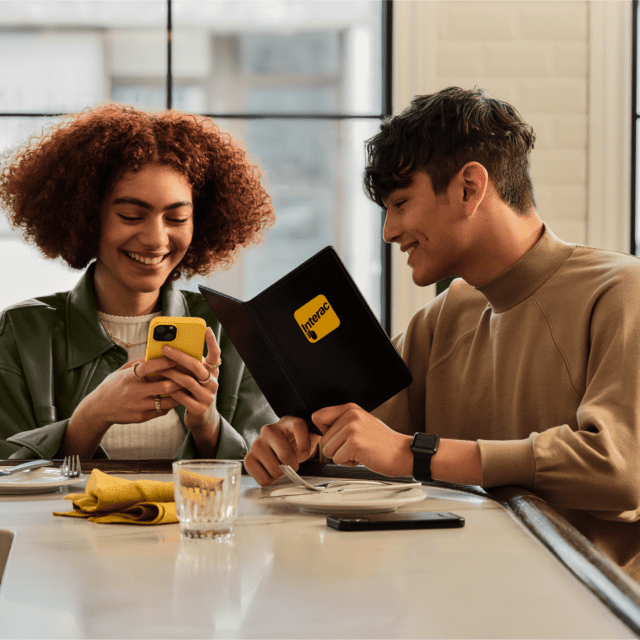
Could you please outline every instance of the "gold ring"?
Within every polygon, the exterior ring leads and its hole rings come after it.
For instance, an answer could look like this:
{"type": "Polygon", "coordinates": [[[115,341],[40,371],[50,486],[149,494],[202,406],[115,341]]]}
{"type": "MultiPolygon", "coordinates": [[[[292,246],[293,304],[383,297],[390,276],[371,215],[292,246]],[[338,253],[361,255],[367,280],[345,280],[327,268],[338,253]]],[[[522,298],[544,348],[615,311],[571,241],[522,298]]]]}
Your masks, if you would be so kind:
{"type": "Polygon", "coordinates": [[[206,364],[210,367],[215,369],[220,367],[222,363],[222,361],[220,357],[218,361],[216,364],[209,363],[208,360],[205,359],[206,364]]]}
{"type": "Polygon", "coordinates": [[[199,384],[201,385],[205,385],[213,381],[214,379],[213,375],[211,372],[208,379],[203,381],[196,379],[199,384]]]}
{"type": "Polygon", "coordinates": [[[141,381],[143,380],[143,377],[139,377],[136,373],[136,369],[137,367],[140,363],[138,362],[134,364],[132,368],[132,374],[135,379],[141,381]]]}
{"type": "Polygon", "coordinates": [[[154,395],[155,405],[155,409],[157,414],[161,415],[163,412],[161,405],[161,400],[160,396],[156,395],[155,397],[154,395]]]}

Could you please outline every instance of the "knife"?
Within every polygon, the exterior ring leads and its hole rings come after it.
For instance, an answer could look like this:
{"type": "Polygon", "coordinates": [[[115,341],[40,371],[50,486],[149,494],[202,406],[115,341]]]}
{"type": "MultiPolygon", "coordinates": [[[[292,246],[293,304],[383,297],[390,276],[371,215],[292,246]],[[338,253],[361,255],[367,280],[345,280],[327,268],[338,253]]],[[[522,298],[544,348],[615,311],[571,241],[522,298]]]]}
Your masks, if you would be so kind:
{"type": "MultiPolygon", "coordinates": [[[[371,486],[366,488],[356,487],[342,487],[333,489],[329,488],[319,492],[311,492],[299,493],[301,492],[281,494],[273,497],[278,498],[304,495],[304,496],[328,494],[333,495],[337,494],[348,495],[363,493],[367,493],[378,492],[388,494],[395,494],[405,492],[423,485],[419,482],[413,483],[397,483],[385,485],[371,486]]],[[[262,497],[272,497],[270,495],[262,497]]]]}
{"type": "Polygon", "coordinates": [[[0,470],[0,476],[5,476],[20,472],[34,469],[45,466],[51,466],[54,462],[47,460],[34,460],[36,461],[31,461],[21,464],[15,466],[11,468],[0,470]]]}

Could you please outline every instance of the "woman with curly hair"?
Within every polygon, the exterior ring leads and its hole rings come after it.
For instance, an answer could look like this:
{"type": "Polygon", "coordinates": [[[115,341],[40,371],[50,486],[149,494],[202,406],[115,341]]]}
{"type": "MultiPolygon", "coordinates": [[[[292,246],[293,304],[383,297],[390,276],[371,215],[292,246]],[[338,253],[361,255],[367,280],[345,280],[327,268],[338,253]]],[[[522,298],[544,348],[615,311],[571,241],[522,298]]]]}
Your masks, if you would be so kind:
{"type": "Polygon", "coordinates": [[[128,107],[110,105],[79,113],[6,157],[0,181],[0,202],[14,225],[49,258],[59,258],[84,273],[74,290],[32,299],[6,309],[0,316],[0,458],[48,458],[64,456],[134,458],[201,457],[242,458],[262,426],[277,419],[201,294],[177,289],[176,278],[206,275],[220,265],[230,266],[237,249],[261,240],[260,232],[275,219],[270,198],[260,183],[260,172],[237,143],[208,119],[172,111],[150,114],[128,107]],[[157,316],[199,316],[207,322],[205,357],[200,361],[166,345],[159,359],[144,361],[146,339],[151,320],[157,316]]]}

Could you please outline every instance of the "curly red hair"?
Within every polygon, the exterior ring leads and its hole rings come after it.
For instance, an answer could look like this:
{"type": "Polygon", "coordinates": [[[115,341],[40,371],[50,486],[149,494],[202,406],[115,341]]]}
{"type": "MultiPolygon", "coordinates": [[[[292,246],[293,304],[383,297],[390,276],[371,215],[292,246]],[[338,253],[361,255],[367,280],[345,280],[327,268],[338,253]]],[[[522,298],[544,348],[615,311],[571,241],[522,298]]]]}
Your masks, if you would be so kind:
{"type": "Polygon", "coordinates": [[[262,240],[261,231],[275,221],[271,199],[260,182],[260,169],[248,159],[242,147],[208,118],[172,111],[150,114],[127,106],[107,105],[71,116],[16,151],[6,155],[0,182],[0,202],[6,210],[13,226],[22,230],[26,240],[35,243],[48,258],[63,258],[72,268],[81,269],[97,256],[100,228],[100,206],[112,185],[127,171],[135,171],[152,161],[169,167],[184,175],[192,186],[194,210],[194,236],[187,253],[172,275],[172,279],[208,274],[218,265],[229,266],[233,261],[236,250],[262,240]]]}

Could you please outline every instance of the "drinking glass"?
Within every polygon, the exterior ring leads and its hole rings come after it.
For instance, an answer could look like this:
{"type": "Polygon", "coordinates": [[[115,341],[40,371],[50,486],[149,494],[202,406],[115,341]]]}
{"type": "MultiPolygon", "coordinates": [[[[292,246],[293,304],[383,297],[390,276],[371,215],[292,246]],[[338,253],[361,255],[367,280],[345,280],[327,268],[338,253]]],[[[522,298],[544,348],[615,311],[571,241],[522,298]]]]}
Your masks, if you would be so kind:
{"type": "Polygon", "coordinates": [[[180,525],[181,535],[188,538],[223,538],[231,535],[238,509],[241,481],[241,462],[233,460],[183,460],[172,463],[173,471],[176,512],[180,525]]]}

